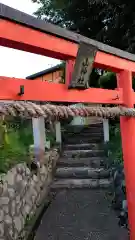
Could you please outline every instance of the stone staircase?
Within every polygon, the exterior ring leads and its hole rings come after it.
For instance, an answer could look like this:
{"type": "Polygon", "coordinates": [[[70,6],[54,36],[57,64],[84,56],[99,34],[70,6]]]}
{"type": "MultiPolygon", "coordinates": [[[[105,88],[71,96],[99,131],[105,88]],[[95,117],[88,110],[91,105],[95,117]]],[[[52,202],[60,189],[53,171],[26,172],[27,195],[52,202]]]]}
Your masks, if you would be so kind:
{"type": "Polygon", "coordinates": [[[110,176],[110,172],[104,168],[104,153],[102,145],[103,141],[103,128],[102,123],[96,123],[98,124],[93,124],[82,128],[81,126],[71,126],[62,134],[63,144],[63,149],[61,157],[57,164],[57,168],[54,182],[52,186],[53,189],[84,188],[93,188],[91,189],[100,188],[108,188],[111,183],[110,176]]]}
{"type": "Polygon", "coordinates": [[[104,154],[102,145],[103,141],[103,129],[102,124],[94,124],[84,128],[78,127],[71,127],[64,132],[62,136],[63,138],[63,150],[58,163],[54,182],[52,186],[52,193],[53,199],[48,209],[42,218],[40,226],[37,232],[35,240],[42,240],[46,239],[50,240],[55,239],[64,240],[82,239],[101,240],[129,240],[127,230],[119,227],[118,224],[118,219],[111,207],[107,192],[111,184],[110,172],[104,167],[104,154]]]}

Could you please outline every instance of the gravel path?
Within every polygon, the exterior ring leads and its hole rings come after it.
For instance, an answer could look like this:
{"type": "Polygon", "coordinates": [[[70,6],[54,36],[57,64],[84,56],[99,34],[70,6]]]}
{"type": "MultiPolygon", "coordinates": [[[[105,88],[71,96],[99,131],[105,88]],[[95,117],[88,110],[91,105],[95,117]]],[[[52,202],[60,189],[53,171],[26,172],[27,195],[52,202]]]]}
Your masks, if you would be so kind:
{"type": "Polygon", "coordinates": [[[101,190],[73,190],[64,190],[58,193],[55,199],[50,206],[44,215],[41,222],[36,235],[35,240],[128,240],[127,231],[118,227],[118,221],[113,210],[111,210],[109,203],[107,199],[105,191],[101,190]]]}

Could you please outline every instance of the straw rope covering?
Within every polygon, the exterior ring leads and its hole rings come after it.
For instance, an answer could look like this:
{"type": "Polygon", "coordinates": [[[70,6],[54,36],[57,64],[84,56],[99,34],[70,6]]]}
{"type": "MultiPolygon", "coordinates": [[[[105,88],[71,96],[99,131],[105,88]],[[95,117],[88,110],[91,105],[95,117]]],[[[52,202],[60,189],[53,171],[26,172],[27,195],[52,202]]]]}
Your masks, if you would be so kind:
{"type": "Polygon", "coordinates": [[[135,117],[135,109],[131,108],[119,107],[85,107],[87,106],[82,107],[78,107],[76,108],[69,106],[52,105],[50,104],[40,105],[30,102],[21,102],[23,101],[17,102],[16,101],[11,103],[6,103],[0,104],[0,116],[10,116],[14,117],[19,116],[23,118],[39,117],[41,116],[45,118],[45,119],[49,118],[54,119],[58,119],[72,117],[80,116],[82,117],[95,116],[103,118],[113,118],[123,116],[129,116],[135,117]]]}

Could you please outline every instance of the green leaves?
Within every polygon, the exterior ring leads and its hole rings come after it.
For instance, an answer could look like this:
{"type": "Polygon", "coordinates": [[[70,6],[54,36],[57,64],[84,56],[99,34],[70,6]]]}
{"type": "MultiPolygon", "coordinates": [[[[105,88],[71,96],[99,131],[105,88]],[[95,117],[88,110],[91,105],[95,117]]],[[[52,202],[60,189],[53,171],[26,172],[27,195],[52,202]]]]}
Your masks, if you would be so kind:
{"type": "MultiPolygon", "coordinates": [[[[24,162],[28,163],[30,160],[29,152],[29,148],[33,143],[33,136],[32,123],[31,119],[29,120],[22,119],[18,117],[19,118],[15,118],[5,121],[4,129],[3,126],[3,121],[0,122],[0,136],[2,136],[1,140],[0,153],[0,174],[2,173],[6,173],[8,170],[14,166],[19,163],[24,162]],[[5,136],[4,134],[2,135],[3,128],[4,130],[6,125],[7,132],[6,133],[6,137],[8,138],[8,142],[4,141],[5,140],[5,136]]],[[[46,131],[46,137],[50,142],[52,148],[55,144],[56,142],[55,135],[55,131],[53,134],[53,132],[49,130],[50,131],[46,131]]]]}
{"type": "Polygon", "coordinates": [[[14,166],[14,165],[19,163],[22,162],[26,162],[28,160],[27,151],[27,150],[22,141],[20,141],[19,137],[19,133],[13,129],[7,129],[8,144],[5,142],[2,146],[0,150],[0,173],[7,172],[7,170],[14,166]]]}
{"type": "Polygon", "coordinates": [[[122,148],[121,141],[120,128],[119,124],[115,124],[114,122],[114,126],[111,126],[110,129],[110,142],[108,142],[105,146],[105,151],[107,158],[108,156],[107,163],[107,167],[116,167],[123,164],[123,159],[122,148]]]}
{"type": "Polygon", "coordinates": [[[99,80],[99,84],[101,88],[108,89],[115,89],[117,87],[117,83],[116,74],[112,72],[103,72],[105,73],[101,76],[100,76],[99,80]]]}
{"type": "Polygon", "coordinates": [[[46,21],[57,24],[61,26],[66,27],[74,31],[86,36],[100,41],[115,47],[122,49],[127,50],[134,53],[135,51],[134,31],[133,30],[135,26],[135,2],[130,0],[129,1],[125,0],[124,1],[120,0],[116,1],[117,0],[90,0],[92,1],[86,0],[81,1],[77,0],[32,0],[33,2],[37,2],[41,4],[41,5],[35,14],[37,17],[42,18],[46,21]]]}

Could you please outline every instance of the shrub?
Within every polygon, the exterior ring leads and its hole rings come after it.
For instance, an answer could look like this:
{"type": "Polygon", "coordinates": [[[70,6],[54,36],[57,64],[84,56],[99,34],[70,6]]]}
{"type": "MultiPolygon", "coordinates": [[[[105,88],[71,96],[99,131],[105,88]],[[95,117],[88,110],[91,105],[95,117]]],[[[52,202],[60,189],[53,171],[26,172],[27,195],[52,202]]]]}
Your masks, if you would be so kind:
{"type": "Polygon", "coordinates": [[[106,145],[105,143],[105,152],[108,159],[107,162],[107,167],[117,167],[121,165],[123,165],[123,161],[122,148],[121,141],[120,128],[119,124],[113,125],[114,126],[110,126],[110,143],[109,141],[106,145]]]}
{"type": "MultiPolygon", "coordinates": [[[[18,118],[14,118],[9,120],[0,122],[0,131],[1,135],[0,144],[0,173],[5,173],[11,168],[15,165],[22,162],[28,162],[29,160],[29,156],[28,154],[29,150],[29,146],[33,144],[33,136],[32,125],[31,120],[29,120],[18,118]]],[[[49,139],[52,148],[55,144],[56,140],[55,139],[55,134],[56,133],[49,130],[47,131],[46,132],[46,138],[47,142],[49,139]]]]}

